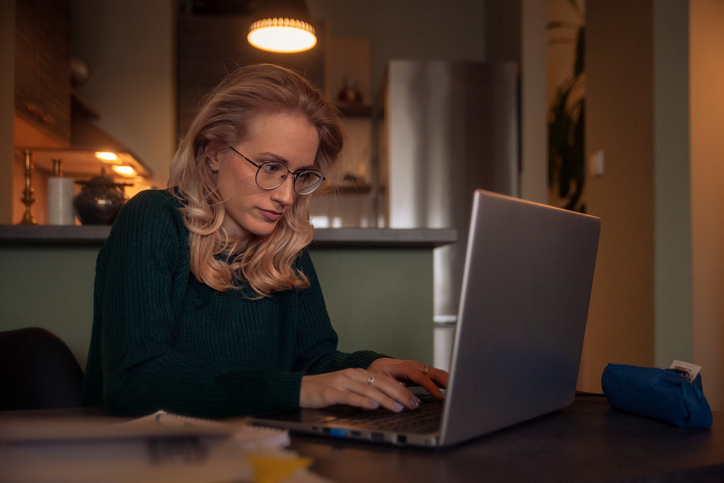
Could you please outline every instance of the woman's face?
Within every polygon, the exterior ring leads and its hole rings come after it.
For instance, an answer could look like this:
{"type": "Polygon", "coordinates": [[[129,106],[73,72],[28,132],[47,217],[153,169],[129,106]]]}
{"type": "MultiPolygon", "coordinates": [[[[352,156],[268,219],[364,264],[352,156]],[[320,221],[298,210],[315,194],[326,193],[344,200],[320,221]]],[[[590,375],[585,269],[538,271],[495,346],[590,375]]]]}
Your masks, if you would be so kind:
{"type": "MultiPolygon", "coordinates": [[[[226,215],[222,225],[230,236],[238,237],[242,242],[248,240],[251,235],[263,236],[271,234],[280,219],[291,207],[298,196],[293,188],[294,179],[291,175],[277,188],[270,190],[261,189],[256,183],[255,179],[257,168],[231,149],[226,149],[222,146],[216,154],[208,157],[211,169],[215,173],[218,190],[223,201],[226,215]]],[[[313,168],[319,142],[318,134],[313,124],[301,115],[279,113],[259,116],[251,123],[247,139],[232,147],[258,165],[271,161],[281,162],[286,165],[290,172],[295,172],[304,168],[313,168]]]]}

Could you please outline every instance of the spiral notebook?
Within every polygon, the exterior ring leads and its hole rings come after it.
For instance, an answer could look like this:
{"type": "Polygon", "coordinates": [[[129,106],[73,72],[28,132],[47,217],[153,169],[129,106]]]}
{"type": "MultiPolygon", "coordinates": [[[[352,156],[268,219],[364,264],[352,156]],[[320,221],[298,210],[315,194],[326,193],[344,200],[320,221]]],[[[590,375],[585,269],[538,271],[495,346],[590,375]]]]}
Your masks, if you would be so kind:
{"type": "Polygon", "coordinates": [[[162,409],[152,414],[120,424],[125,426],[144,427],[148,428],[158,425],[167,428],[184,428],[191,431],[201,431],[220,432],[224,434],[230,434],[237,443],[246,448],[256,447],[275,448],[287,447],[290,443],[288,430],[282,429],[250,425],[247,419],[230,420],[222,421],[190,417],[167,412],[162,409]]]}
{"type": "Polygon", "coordinates": [[[445,401],[424,401],[421,409],[395,413],[382,409],[366,411],[340,406],[320,410],[300,409],[266,415],[252,419],[254,423],[299,432],[404,445],[429,446],[447,446],[499,430],[562,408],[573,402],[589,305],[600,230],[600,219],[478,189],[474,196],[461,296],[455,335],[449,384],[445,401]],[[425,421],[406,421],[422,417],[425,421]]]}

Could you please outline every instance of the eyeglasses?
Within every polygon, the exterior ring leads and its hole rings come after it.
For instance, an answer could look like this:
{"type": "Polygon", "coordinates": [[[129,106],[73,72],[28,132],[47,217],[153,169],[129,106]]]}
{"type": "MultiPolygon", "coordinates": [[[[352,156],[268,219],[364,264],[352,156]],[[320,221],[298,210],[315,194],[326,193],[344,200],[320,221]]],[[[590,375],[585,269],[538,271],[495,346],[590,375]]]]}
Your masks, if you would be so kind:
{"type": "Polygon", "coordinates": [[[293,178],[293,189],[299,195],[309,195],[317,189],[325,179],[321,172],[315,170],[305,169],[295,172],[290,172],[288,168],[285,164],[273,161],[264,163],[258,165],[239,152],[234,147],[229,146],[230,149],[257,168],[255,179],[257,185],[264,190],[272,190],[282,185],[289,175],[291,174],[293,178]]]}

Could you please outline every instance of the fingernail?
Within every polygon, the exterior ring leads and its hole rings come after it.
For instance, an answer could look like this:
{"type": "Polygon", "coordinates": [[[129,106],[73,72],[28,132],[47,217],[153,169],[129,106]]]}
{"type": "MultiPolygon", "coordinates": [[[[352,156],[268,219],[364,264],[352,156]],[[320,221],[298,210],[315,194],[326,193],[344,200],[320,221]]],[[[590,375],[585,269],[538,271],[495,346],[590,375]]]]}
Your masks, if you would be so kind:
{"type": "Polygon", "coordinates": [[[398,411],[402,411],[404,408],[404,406],[400,403],[395,401],[394,406],[398,411]]]}
{"type": "Polygon", "coordinates": [[[378,407],[380,403],[377,401],[371,400],[370,403],[371,406],[376,408],[377,407],[378,407]]]}
{"type": "Polygon", "coordinates": [[[399,382],[400,385],[404,387],[406,387],[406,384],[403,382],[399,382]]]}
{"type": "Polygon", "coordinates": [[[410,400],[410,404],[415,407],[419,407],[420,403],[420,399],[418,397],[414,397],[410,400]]]}

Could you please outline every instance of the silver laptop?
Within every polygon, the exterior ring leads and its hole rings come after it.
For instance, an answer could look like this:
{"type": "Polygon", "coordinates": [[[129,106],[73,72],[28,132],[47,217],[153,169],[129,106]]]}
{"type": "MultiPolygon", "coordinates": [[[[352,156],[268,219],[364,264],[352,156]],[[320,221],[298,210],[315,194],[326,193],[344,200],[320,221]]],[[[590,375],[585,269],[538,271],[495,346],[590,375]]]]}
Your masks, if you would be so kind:
{"type": "Polygon", "coordinates": [[[394,413],[385,409],[369,411],[343,406],[320,409],[294,409],[254,418],[254,424],[286,428],[292,431],[404,445],[427,446],[446,446],[462,442],[567,407],[574,399],[600,232],[600,219],[593,217],[480,190],[475,193],[447,396],[444,402],[428,397],[417,410],[394,413]]]}

